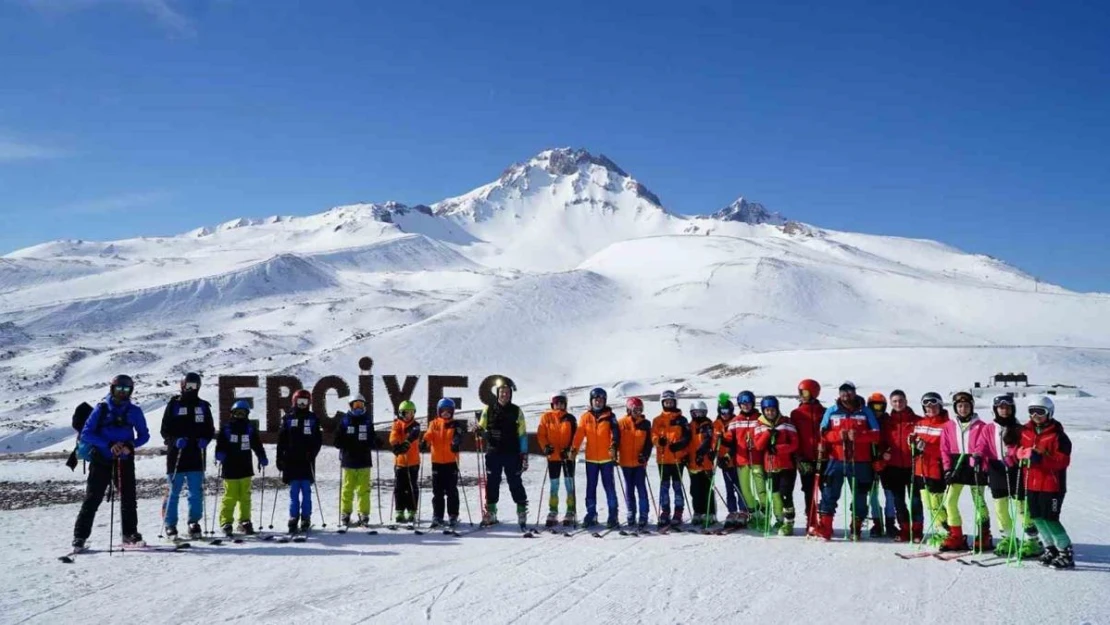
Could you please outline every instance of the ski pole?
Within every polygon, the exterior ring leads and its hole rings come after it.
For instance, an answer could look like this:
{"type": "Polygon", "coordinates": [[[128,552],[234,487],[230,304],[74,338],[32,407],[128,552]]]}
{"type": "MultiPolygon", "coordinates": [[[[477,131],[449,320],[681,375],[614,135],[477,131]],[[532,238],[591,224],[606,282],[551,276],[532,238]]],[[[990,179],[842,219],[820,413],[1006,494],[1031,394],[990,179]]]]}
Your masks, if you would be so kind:
{"type": "MultiPolygon", "coordinates": [[[[622,469],[617,462],[614,462],[614,472],[615,472],[622,491],[625,495],[626,505],[628,508],[628,513],[635,513],[635,509],[629,497],[630,493],[626,488],[622,473],[622,469]]],[[[619,508],[618,510],[618,518],[619,516],[619,508]]]]}
{"type": "Polygon", "coordinates": [[[346,526],[342,522],[342,499],[344,479],[344,470],[341,465],[340,469],[339,484],[337,499],[337,510],[338,514],[337,523],[337,528],[342,528],[346,526]]]}
{"type": "Polygon", "coordinates": [[[539,503],[542,499],[543,490],[547,483],[549,471],[545,470],[541,483],[541,487],[538,495],[536,499],[537,505],[537,511],[535,525],[538,526],[540,517],[542,511],[542,507],[539,503]]]}
{"type": "Polygon", "coordinates": [[[218,523],[217,512],[218,508],[217,503],[218,498],[222,484],[222,464],[217,463],[218,465],[218,480],[217,485],[213,492],[212,519],[212,534],[216,535],[216,527],[218,523]]]}
{"type": "Polygon", "coordinates": [[[711,458],[712,462],[712,467],[710,470],[710,477],[706,508],[704,529],[708,530],[710,523],[710,510],[713,499],[714,493],[716,491],[715,482],[716,457],[719,452],[720,441],[720,437],[717,437],[711,458]]]}
{"type": "Polygon", "coordinates": [[[422,498],[420,495],[420,490],[422,481],[423,463],[424,454],[421,451],[418,455],[419,468],[418,466],[418,478],[415,487],[412,489],[413,495],[416,499],[416,517],[414,523],[414,529],[420,524],[420,513],[422,506],[422,498]]]}
{"type": "Polygon", "coordinates": [[[114,464],[116,476],[110,476],[109,487],[110,517],[110,522],[109,526],[110,530],[109,553],[112,556],[114,548],[114,531],[115,501],[115,478],[119,472],[119,461],[117,456],[114,464]]]}
{"type": "MultiPolygon", "coordinates": [[[[678,482],[683,499],[683,503],[690,500],[688,496],[683,482],[682,475],[683,464],[680,463],[676,465],[676,478],[678,482]]],[[[692,507],[692,500],[691,502],[691,509],[692,507]]]]}
{"type": "MultiPolygon", "coordinates": [[[[653,490],[649,477],[650,473],[646,469],[646,464],[644,472],[646,487],[650,500],[651,500],[653,509],[657,519],[659,515],[659,509],[656,503],[653,490]]],[[[658,460],[657,462],[657,468],[658,466],[658,460]]],[[[661,469],[660,472],[661,475],[661,469]]]]}
{"type": "Polygon", "coordinates": [[[380,469],[381,465],[380,456],[380,450],[376,442],[376,432],[375,435],[375,476],[378,504],[379,525],[385,525],[382,516],[381,487],[380,469]]]}
{"type": "Polygon", "coordinates": [[[314,465],[314,459],[308,459],[308,463],[317,501],[317,507],[319,511],[322,524],[322,527],[327,528],[326,517],[322,508],[322,498],[320,497],[318,485],[315,474],[314,465]]]}
{"type": "Polygon", "coordinates": [[[261,473],[260,496],[260,507],[258,515],[259,520],[261,525],[261,519],[264,518],[264,505],[265,483],[265,467],[260,467],[261,473]]]}
{"type": "Polygon", "coordinates": [[[910,480],[909,491],[908,495],[909,499],[908,503],[910,531],[910,544],[912,545],[914,541],[913,528],[914,524],[913,503],[913,491],[916,490],[916,470],[917,462],[916,458],[917,452],[916,440],[910,446],[911,459],[910,480]]]}
{"type": "MultiPolygon", "coordinates": [[[[276,492],[273,497],[273,501],[270,522],[267,528],[273,530],[273,520],[275,516],[276,512],[276,505],[278,498],[276,492]]],[[[263,470],[263,476],[264,474],[264,468],[263,470]]]]}
{"type": "Polygon", "coordinates": [[[173,485],[176,480],[176,476],[178,472],[178,468],[182,454],[181,454],[179,449],[175,459],[174,468],[167,486],[166,492],[163,498],[161,508],[162,524],[159,531],[158,537],[162,539],[165,525],[165,520],[169,497],[172,491],[173,485]]]}
{"type": "MultiPolygon", "coordinates": [[[[465,487],[460,487],[465,505],[467,513],[469,526],[473,526],[473,522],[465,487]]],[[[456,466],[457,476],[461,476],[461,459],[460,455],[456,455],[456,466]]]]}

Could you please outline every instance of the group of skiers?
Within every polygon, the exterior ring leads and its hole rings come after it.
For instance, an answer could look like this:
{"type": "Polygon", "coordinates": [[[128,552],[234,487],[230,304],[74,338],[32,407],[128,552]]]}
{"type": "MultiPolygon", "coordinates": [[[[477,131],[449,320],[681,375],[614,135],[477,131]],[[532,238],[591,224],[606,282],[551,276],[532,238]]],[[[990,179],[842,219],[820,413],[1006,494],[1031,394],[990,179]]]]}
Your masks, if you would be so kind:
{"type": "MultiPolygon", "coordinates": [[[[688,501],[694,528],[717,526],[717,498],[725,503],[724,532],[755,526],[767,534],[792,535],[797,521],[793,492],[800,479],[808,536],[830,540],[840,495],[850,493],[845,537],[859,541],[870,512],[870,537],[887,536],[897,542],[928,543],[941,551],[993,551],[1002,557],[1033,558],[1060,570],[1075,567],[1071,542],[1060,521],[1072,446],[1046,395],[1028,402],[1029,421],[1019,423],[1013,394],[995,396],[990,421],[977,416],[974,396],[961,390],[951,397],[953,417],[935,391],[922,396],[920,417],[909,405],[904,392],[878,393],[863,399],[852,382],[841,383],[835,403],[826,408],[819,400],[821,385],[809,378],[798,383],[798,406],[785,415],[776,396],[764,396],[758,403],[752,391],[719,395],[714,419],[703,400],[692,401],[685,416],[672,389],[660,393],[661,414],[648,421],[641,398],[627,398],[624,415],[617,418],[602,387],[590,390],[588,409],[577,417],[568,412],[568,396],[556,393],[539,422],[536,438],[546,457],[550,489],[546,527],[559,526],[560,482],[566,497],[562,525],[577,527],[575,475],[578,454],[585,453],[586,482],[584,527],[598,526],[597,485],[605,490],[610,530],[620,527],[617,481],[621,482],[630,530],[647,531],[651,492],[647,466],[654,452],[659,479],[657,529],[682,528],[688,501]],[[969,547],[958,504],[967,489],[975,511],[969,547]],[[990,488],[1001,536],[995,544],[984,491],[990,488]],[[716,472],[723,476],[723,496],[716,492],[716,472]],[[689,471],[689,495],[683,482],[689,471]]],[[[209,403],[199,398],[201,376],[190,372],[166,406],[160,432],[167,445],[168,492],[163,504],[164,533],[177,537],[178,500],[183,487],[188,489],[188,534],[202,535],[205,454],[212,440],[225,487],[218,520],[225,534],[232,536],[235,508],[239,510],[238,532],[251,535],[251,482],[256,462],[263,471],[269,462],[245,400],[234,403],[229,420],[217,430],[209,403]]],[[[78,455],[91,463],[86,496],[75,525],[73,548],[83,548],[106,488],[120,491],[123,543],[138,544],[133,451],[151,438],[141,409],[130,402],[134,382],[120,374],[80,430],[78,455]]],[[[387,441],[394,458],[396,523],[417,523],[423,453],[431,455],[433,497],[432,526],[453,530],[459,523],[460,448],[469,428],[450,399],[441,399],[425,431],[410,400],[400,404],[387,441]]],[[[521,529],[526,528],[528,503],[521,476],[529,466],[524,411],[512,401],[512,383],[500,382],[492,389],[495,400],[483,410],[476,426],[482,527],[496,524],[502,475],[508,483],[521,529]]],[[[300,389],[280,424],[275,464],[289,490],[289,534],[310,530],[316,459],[323,445],[320,419],[311,411],[311,394],[300,389]]],[[[376,447],[373,421],[362,396],[356,396],[336,425],[333,444],[340,453],[340,526],[369,526],[371,470],[376,447]]]]}

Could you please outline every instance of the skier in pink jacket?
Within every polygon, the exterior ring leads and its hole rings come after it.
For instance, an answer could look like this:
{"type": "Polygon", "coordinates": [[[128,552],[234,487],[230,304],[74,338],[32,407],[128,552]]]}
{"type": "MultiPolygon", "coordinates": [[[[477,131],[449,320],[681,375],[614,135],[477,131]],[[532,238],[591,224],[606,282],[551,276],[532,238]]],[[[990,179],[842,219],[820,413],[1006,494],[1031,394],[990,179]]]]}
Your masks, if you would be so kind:
{"type": "Polygon", "coordinates": [[[990,519],[984,496],[984,488],[987,484],[990,462],[999,460],[997,436],[993,425],[982,421],[974,411],[974,397],[969,393],[961,391],[953,395],[953,406],[956,418],[947,421],[941,435],[941,453],[945,481],[947,485],[945,504],[948,517],[949,533],[941,547],[941,551],[960,551],[968,549],[959,509],[959,499],[965,485],[969,487],[976,512],[976,536],[972,548],[977,552],[991,549],[990,519]]]}

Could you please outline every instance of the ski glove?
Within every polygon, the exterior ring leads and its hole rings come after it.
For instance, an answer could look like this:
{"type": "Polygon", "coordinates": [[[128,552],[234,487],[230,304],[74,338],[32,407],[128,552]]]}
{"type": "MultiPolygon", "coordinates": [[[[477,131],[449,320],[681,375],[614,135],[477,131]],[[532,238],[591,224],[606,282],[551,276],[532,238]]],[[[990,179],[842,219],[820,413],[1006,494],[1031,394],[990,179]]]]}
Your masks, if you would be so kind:
{"type": "Polygon", "coordinates": [[[221,463],[221,464],[225,462],[226,458],[226,453],[221,451],[222,452],[216,452],[215,456],[216,462],[221,463]]]}
{"type": "Polygon", "coordinates": [[[268,458],[264,456],[259,459],[258,464],[260,468],[267,467],[269,464],[268,458]]]}
{"type": "Polygon", "coordinates": [[[205,448],[209,445],[210,441],[209,439],[198,439],[198,447],[202,449],[207,449],[205,448]]]}
{"type": "Polygon", "coordinates": [[[955,474],[954,470],[949,470],[944,473],[944,480],[946,484],[952,484],[955,474]]]}
{"type": "Polygon", "coordinates": [[[913,445],[917,452],[919,454],[924,452],[926,448],[926,443],[923,439],[917,438],[919,439],[915,439],[913,445]]]}
{"type": "Polygon", "coordinates": [[[663,447],[668,445],[668,439],[664,436],[659,436],[656,441],[656,445],[660,447],[663,447]]]}
{"type": "Polygon", "coordinates": [[[1036,464],[1040,463],[1043,458],[1042,454],[1035,450],[1031,450],[1029,457],[1030,464],[1036,464]]]}
{"type": "Polygon", "coordinates": [[[543,450],[545,455],[549,456],[554,453],[554,449],[552,445],[549,444],[545,446],[543,450]]]}
{"type": "Polygon", "coordinates": [[[400,443],[393,446],[393,453],[397,455],[402,455],[406,453],[409,449],[411,445],[408,441],[404,441],[400,443]]]}
{"type": "Polygon", "coordinates": [[[799,463],[799,469],[801,473],[805,475],[811,474],[815,471],[815,466],[813,462],[803,461],[799,463]]]}
{"type": "Polygon", "coordinates": [[[408,431],[407,436],[407,441],[416,441],[420,436],[420,431],[419,427],[413,427],[408,431]]]}
{"type": "Polygon", "coordinates": [[[429,446],[427,442],[422,440],[418,445],[418,449],[421,453],[425,453],[429,451],[429,446]]]}
{"type": "Polygon", "coordinates": [[[453,453],[459,453],[460,449],[460,445],[456,442],[452,442],[450,446],[450,451],[453,453]]]}
{"type": "Polygon", "coordinates": [[[184,438],[178,438],[175,442],[175,447],[180,450],[185,448],[188,444],[188,439],[184,438]]]}
{"type": "Polygon", "coordinates": [[[727,454],[723,454],[718,457],[717,461],[717,465],[719,468],[726,469],[730,468],[732,463],[730,458],[727,454]]]}
{"type": "Polygon", "coordinates": [[[571,449],[569,448],[564,448],[560,454],[563,461],[567,460],[571,458],[571,449]]]}
{"type": "Polygon", "coordinates": [[[700,465],[704,463],[705,459],[705,455],[703,454],[696,454],[695,457],[695,463],[696,465],[700,465]]]}
{"type": "Polygon", "coordinates": [[[527,471],[528,467],[528,454],[523,453],[520,454],[521,468],[521,473],[527,471]]]}
{"type": "Polygon", "coordinates": [[[644,465],[648,462],[649,458],[649,455],[645,453],[641,453],[638,457],[637,459],[639,464],[644,465]]]}
{"type": "Polygon", "coordinates": [[[678,444],[680,443],[674,443],[670,445],[669,444],[668,448],[670,452],[675,453],[679,452],[682,448],[683,447],[678,444]]]}

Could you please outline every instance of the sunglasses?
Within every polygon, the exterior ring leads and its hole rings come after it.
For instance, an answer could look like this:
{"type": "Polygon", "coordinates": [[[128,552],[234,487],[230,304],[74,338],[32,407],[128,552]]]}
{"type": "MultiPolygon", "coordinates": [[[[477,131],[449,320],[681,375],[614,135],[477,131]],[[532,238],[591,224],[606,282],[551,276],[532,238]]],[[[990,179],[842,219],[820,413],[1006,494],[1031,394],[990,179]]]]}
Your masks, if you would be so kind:
{"type": "Polygon", "coordinates": [[[1037,416],[1046,417],[1048,413],[1047,409],[1039,407],[1030,407],[1028,410],[1029,414],[1033,416],[1037,416]]]}
{"type": "Polygon", "coordinates": [[[941,401],[934,399],[922,400],[922,406],[937,406],[941,405],[941,401]]]}

